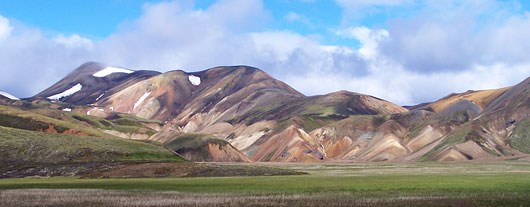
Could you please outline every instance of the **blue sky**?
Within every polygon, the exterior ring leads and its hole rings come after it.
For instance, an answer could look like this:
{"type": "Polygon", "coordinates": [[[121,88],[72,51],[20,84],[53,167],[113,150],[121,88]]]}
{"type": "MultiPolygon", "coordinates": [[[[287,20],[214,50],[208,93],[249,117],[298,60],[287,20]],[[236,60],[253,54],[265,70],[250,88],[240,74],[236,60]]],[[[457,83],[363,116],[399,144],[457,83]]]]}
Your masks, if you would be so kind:
{"type": "Polygon", "coordinates": [[[0,88],[20,97],[31,96],[49,86],[86,61],[99,61],[110,65],[136,69],[197,71],[220,65],[244,64],[258,67],[307,95],[323,94],[342,89],[374,95],[403,105],[435,100],[452,92],[461,92],[470,89],[488,89],[516,84],[530,75],[530,57],[526,55],[530,48],[530,1],[504,0],[308,0],[184,0],[166,1],[124,0],[18,0],[14,1],[0,1],[0,63],[1,67],[0,88]],[[32,82],[31,86],[17,80],[22,77],[32,82]]]}
{"type": "MultiPolygon", "coordinates": [[[[8,18],[12,18],[27,24],[38,27],[50,33],[78,34],[96,39],[102,39],[114,33],[123,22],[135,20],[142,15],[142,5],[146,3],[152,3],[163,2],[159,0],[97,0],[93,1],[75,0],[21,0],[9,2],[5,1],[0,2],[0,14],[8,18]]],[[[323,42],[349,44],[331,36],[328,28],[337,27],[341,24],[342,8],[333,1],[321,1],[311,2],[280,0],[264,1],[266,8],[270,11],[271,18],[261,30],[291,30],[304,35],[321,35],[323,42]],[[292,12],[302,15],[311,21],[311,26],[297,21],[290,22],[284,18],[292,12]]],[[[195,9],[206,9],[213,4],[215,0],[198,0],[193,3],[195,9]]],[[[363,23],[374,25],[384,25],[384,18],[371,18],[363,23]]]]}
{"type": "MultiPolygon", "coordinates": [[[[142,15],[142,4],[164,2],[160,0],[97,0],[93,1],[75,0],[20,0],[8,2],[0,2],[0,13],[5,17],[17,20],[25,24],[38,27],[51,35],[56,33],[71,34],[77,34],[95,39],[102,39],[114,33],[123,22],[133,21],[142,15]]],[[[343,21],[343,8],[334,1],[322,0],[307,1],[291,0],[270,0],[264,2],[264,6],[270,13],[270,18],[260,30],[290,30],[303,35],[319,35],[323,44],[337,44],[358,47],[360,43],[356,40],[341,38],[334,35],[332,30],[345,25],[358,25],[385,28],[386,19],[393,18],[406,17],[419,10],[414,4],[390,9],[386,8],[378,8],[382,11],[368,13],[365,17],[356,18],[346,22],[343,21]]],[[[192,3],[195,9],[206,9],[217,1],[213,0],[198,0],[192,3]]]]}

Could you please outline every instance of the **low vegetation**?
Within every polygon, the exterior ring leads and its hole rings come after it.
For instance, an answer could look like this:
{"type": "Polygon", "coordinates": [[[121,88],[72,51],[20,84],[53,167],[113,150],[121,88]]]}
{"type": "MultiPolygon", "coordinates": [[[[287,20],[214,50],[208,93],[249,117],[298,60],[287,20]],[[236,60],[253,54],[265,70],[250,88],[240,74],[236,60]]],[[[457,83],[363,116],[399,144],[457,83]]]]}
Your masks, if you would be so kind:
{"type": "Polygon", "coordinates": [[[530,153],[530,122],[529,118],[524,120],[520,121],[514,131],[510,137],[510,146],[522,152],[529,153],[530,153]]]}
{"type": "Polygon", "coordinates": [[[386,163],[374,164],[267,164],[267,166],[307,172],[311,175],[242,177],[190,178],[96,179],[57,178],[23,179],[8,179],[0,180],[0,206],[30,206],[46,203],[56,206],[71,206],[75,205],[92,206],[191,206],[356,206],[526,206],[530,201],[530,177],[526,176],[530,171],[530,163],[526,161],[504,161],[488,163],[425,163],[391,164],[386,163]]]}
{"type": "Polygon", "coordinates": [[[150,123],[163,124],[162,121],[158,120],[155,120],[147,119],[135,116],[131,114],[127,114],[119,113],[115,115],[119,118],[115,119],[118,121],[121,120],[127,120],[131,122],[138,123],[150,123]]]}
{"type": "Polygon", "coordinates": [[[157,122],[143,119],[139,120],[140,118],[131,115],[129,116],[123,116],[117,115],[118,118],[109,120],[93,116],[72,112],[64,112],[62,115],[63,119],[74,121],[79,121],[87,123],[92,126],[99,129],[110,130],[131,134],[146,134],[149,136],[151,136],[157,132],[143,125],[142,123],[157,123],[157,122]]]}
{"type": "MultiPolygon", "coordinates": [[[[62,133],[69,130],[73,133],[94,136],[111,136],[96,129],[109,130],[130,134],[145,134],[151,136],[157,132],[143,124],[161,124],[160,121],[155,120],[143,119],[132,115],[118,114],[110,119],[106,119],[75,112],[66,112],[54,109],[46,108],[38,108],[40,105],[33,104],[31,109],[22,110],[14,107],[0,106],[0,126],[37,131],[42,131],[62,133]]],[[[43,101],[38,102],[42,103],[43,101]]]]}
{"type": "Polygon", "coordinates": [[[309,117],[326,120],[330,119],[337,120],[343,119],[348,117],[348,115],[354,112],[343,109],[348,107],[342,105],[345,103],[336,103],[318,104],[313,102],[317,97],[307,99],[296,99],[266,104],[254,108],[248,112],[242,115],[229,120],[227,121],[230,123],[245,123],[246,125],[250,125],[256,122],[264,120],[287,120],[296,116],[308,118],[309,117]]]}
{"type": "MultiPolygon", "coordinates": [[[[31,130],[38,131],[44,131],[47,129],[53,129],[60,133],[68,130],[72,133],[103,137],[108,135],[95,129],[66,121],[61,120],[36,113],[15,108],[6,106],[0,105],[0,126],[3,126],[21,129],[31,130]]],[[[57,110],[51,109],[41,109],[41,113],[52,113],[52,112],[61,114],[61,112],[57,110]]]]}
{"type": "Polygon", "coordinates": [[[77,136],[57,134],[51,134],[31,131],[4,127],[0,127],[0,157],[4,165],[8,163],[60,163],[83,162],[89,161],[93,162],[112,161],[182,161],[183,159],[169,150],[161,146],[144,142],[123,139],[110,137],[99,137],[77,136]]]}
{"type": "Polygon", "coordinates": [[[193,133],[189,133],[187,134],[179,135],[176,137],[170,140],[165,143],[166,146],[172,149],[183,149],[198,150],[203,147],[204,147],[209,143],[215,143],[220,145],[221,147],[229,143],[220,138],[215,137],[212,135],[193,133]]]}
{"type": "Polygon", "coordinates": [[[167,147],[182,155],[187,153],[191,153],[195,155],[194,157],[199,160],[211,160],[210,153],[208,150],[208,144],[217,144],[221,151],[221,148],[229,144],[228,142],[222,139],[216,137],[212,135],[192,133],[187,134],[179,135],[172,139],[171,139],[163,144],[167,147]]]}
{"type": "Polygon", "coordinates": [[[440,151],[447,147],[465,142],[468,136],[472,131],[472,129],[468,128],[464,128],[450,134],[439,144],[430,151],[420,158],[418,161],[430,161],[433,155],[434,155],[440,151]]]}

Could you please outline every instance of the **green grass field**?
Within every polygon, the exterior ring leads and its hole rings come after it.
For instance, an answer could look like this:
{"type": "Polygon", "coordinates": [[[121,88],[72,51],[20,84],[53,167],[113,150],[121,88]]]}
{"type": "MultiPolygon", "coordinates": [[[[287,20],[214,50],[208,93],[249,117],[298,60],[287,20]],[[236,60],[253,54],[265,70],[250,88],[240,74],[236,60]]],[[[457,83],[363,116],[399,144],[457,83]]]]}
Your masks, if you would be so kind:
{"type": "Polygon", "coordinates": [[[120,179],[81,179],[69,177],[9,179],[0,180],[0,206],[31,205],[31,200],[38,200],[42,202],[49,202],[62,196],[63,200],[53,206],[65,206],[82,204],[86,206],[110,205],[117,206],[147,206],[151,205],[170,206],[213,206],[323,206],[349,206],[354,205],[365,206],[530,206],[530,161],[502,161],[484,163],[475,162],[461,163],[359,164],[253,164],[293,169],[310,173],[309,175],[287,176],[172,178],[120,179]],[[107,196],[116,198],[108,200],[107,196]],[[85,195],[93,195],[88,199],[85,195]]]}

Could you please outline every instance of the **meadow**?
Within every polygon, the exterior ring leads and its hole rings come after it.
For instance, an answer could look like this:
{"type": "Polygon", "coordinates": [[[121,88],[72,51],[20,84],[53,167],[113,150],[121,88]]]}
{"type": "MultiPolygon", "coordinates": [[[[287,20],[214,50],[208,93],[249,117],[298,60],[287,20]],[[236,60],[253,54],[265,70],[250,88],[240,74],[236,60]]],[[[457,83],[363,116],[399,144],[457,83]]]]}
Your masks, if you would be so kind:
{"type": "Polygon", "coordinates": [[[17,179],[0,179],[0,206],[177,206],[427,206],[530,206],[530,161],[524,160],[512,161],[445,163],[379,163],[289,164],[267,163],[237,164],[221,164],[225,165],[256,165],[269,166],[295,170],[309,173],[308,175],[274,176],[166,178],[133,178],[83,179],[72,177],[54,177],[50,178],[36,177],[17,179]]]}

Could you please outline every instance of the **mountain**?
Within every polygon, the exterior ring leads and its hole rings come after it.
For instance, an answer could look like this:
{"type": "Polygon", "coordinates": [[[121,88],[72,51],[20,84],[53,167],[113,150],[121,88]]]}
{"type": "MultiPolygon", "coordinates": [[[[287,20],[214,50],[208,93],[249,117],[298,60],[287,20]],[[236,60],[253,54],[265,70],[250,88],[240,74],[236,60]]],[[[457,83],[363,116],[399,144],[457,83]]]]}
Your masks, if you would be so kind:
{"type": "Polygon", "coordinates": [[[100,99],[108,96],[121,89],[125,88],[130,85],[137,82],[160,74],[159,72],[151,71],[134,71],[127,69],[115,67],[111,67],[100,63],[92,62],[83,64],[58,82],[47,89],[30,98],[30,100],[39,99],[53,99],[77,105],[81,105],[92,104],[96,102],[100,99]]]}
{"type": "Polygon", "coordinates": [[[19,110],[33,110],[43,116],[83,125],[98,132],[131,139],[143,139],[157,141],[188,159],[195,161],[272,161],[276,162],[369,161],[448,161],[510,159],[526,155],[530,150],[528,109],[529,83],[528,79],[513,87],[451,94],[436,101],[405,108],[373,96],[346,91],[339,91],[324,95],[306,96],[257,68],[246,66],[231,66],[217,67],[197,72],[187,72],[178,70],[161,73],[149,71],[135,71],[92,62],[84,64],[57,83],[32,98],[20,101],[19,110]]]}
{"type": "Polygon", "coordinates": [[[102,100],[94,105],[106,108],[112,107],[114,111],[134,114],[140,117],[165,121],[170,121],[174,119],[181,120],[191,118],[186,116],[206,112],[221,112],[242,113],[245,109],[259,103],[292,96],[297,97],[302,95],[282,82],[275,80],[259,69],[242,66],[234,67],[220,67],[194,73],[187,73],[183,71],[171,71],[136,83],[107,98],[102,100]],[[233,111],[236,104],[237,110],[233,111]],[[192,80],[199,81],[194,83],[192,80]]]}

